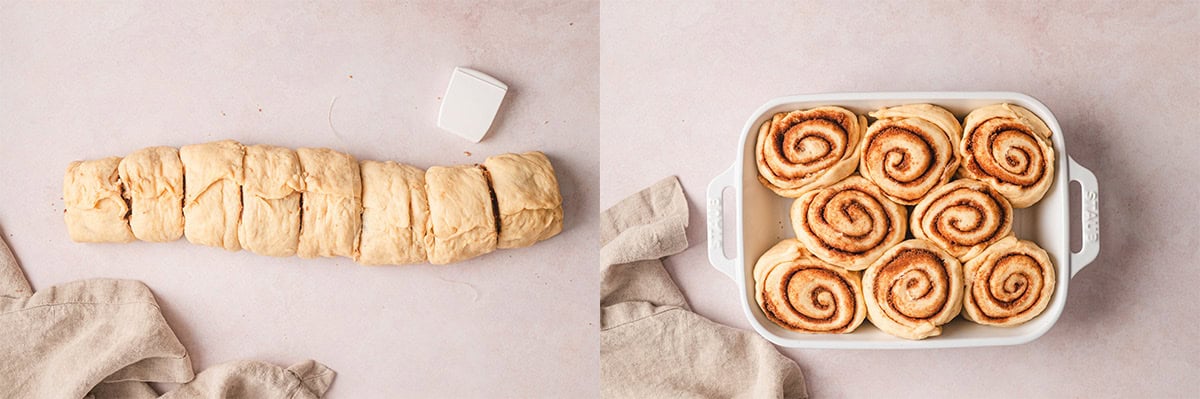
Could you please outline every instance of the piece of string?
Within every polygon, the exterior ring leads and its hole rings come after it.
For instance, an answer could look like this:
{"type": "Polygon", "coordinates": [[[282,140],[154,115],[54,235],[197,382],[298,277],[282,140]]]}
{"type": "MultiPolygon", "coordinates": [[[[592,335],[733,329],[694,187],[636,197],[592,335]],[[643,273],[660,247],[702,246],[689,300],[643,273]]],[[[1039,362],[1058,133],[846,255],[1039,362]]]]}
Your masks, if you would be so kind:
{"type": "Polygon", "coordinates": [[[480,297],[480,293],[478,289],[473,285],[469,283],[447,279],[438,275],[439,279],[446,282],[459,285],[463,285],[469,288],[473,295],[472,299],[472,303],[477,302],[480,297]]]}
{"type": "Polygon", "coordinates": [[[328,115],[328,120],[329,126],[335,137],[340,140],[344,141],[343,137],[340,134],[336,129],[332,121],[332,114],[336,101],[340,96],[333,96],[330,103],[328,115]]]}

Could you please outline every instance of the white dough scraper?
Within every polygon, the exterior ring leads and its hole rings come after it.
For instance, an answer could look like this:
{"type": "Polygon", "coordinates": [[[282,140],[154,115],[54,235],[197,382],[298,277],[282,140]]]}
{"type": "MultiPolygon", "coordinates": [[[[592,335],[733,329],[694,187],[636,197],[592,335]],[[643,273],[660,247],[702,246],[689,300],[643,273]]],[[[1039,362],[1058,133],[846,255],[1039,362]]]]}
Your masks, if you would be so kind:
{"type": "Polygon", "coordinates": [[[464,67],[455,67],[451,79],[440,108],[437,123],[438,127],[476,143],[482,140],[490,128],[507,91],[507,85],[484,73],[464,67]]]}

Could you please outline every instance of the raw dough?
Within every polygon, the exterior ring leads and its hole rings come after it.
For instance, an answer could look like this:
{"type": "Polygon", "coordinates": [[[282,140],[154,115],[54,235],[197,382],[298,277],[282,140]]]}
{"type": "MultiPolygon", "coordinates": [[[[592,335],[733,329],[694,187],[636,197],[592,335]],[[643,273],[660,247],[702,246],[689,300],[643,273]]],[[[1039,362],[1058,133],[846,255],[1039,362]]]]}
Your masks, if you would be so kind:
{"type": "Polygon", "coordinates": [[[240,143],[230,140],[184,146],[180,149],[179,154],[184,166],[185,192],[186,196],[183,209],[185,224],[185,235],[190,243],[219,247],[232,251],[239,251],[238,226],[242,210],[241,187],[243,180],[243,159],[246,151],[240,143]]]}
{"type": "Polygon", "coordinates": [[[135,151],[122,159],[118,167],[120,178],[124,188],[124,196],[130,201],[131,207],[130,225],[133,235],[140,240],[152,242],[164,242],[178,240],[184,233],[184,219],[182,205],[184,193],[184,173],[178,150],[171,147],[151,147],[135,151]]]}
{"type": "Polygon", "coordinates": [[[498,248],[515,248],[529,246],[558,234],[562,228],[563,217],[562,200],[552,165],[543,153],[535,151],[521,154],[504,154],[487,158],[484,165],[490,177],[498,208],[500,220],[498,248]]]}
{"type": "Polygon", "coordinates": [[[295,152],[287,148],[265,145],[245,146],[244,171],[245,180],[242,189],[243,208],[238,230],[238,241],[242,247],[257,254],[282,257],[295,255],[298,247],[300,228],[300,204],[303,186],[299,157],[295,152]]]}
{"type": "Polygon", "coordinates": [[[304,178],[304,190],[302,202],[301,227],[297,255],[303,258],[328,257],[340,256],[354,258],[358,246],[362,221],[362,184],[358,161],[352,156],[325,148],[302,148],[297,150],[304,178]]]}
{"type": "Polygon", "coordinates": [[[70,238],[76,242],[112,242],[123,243],[135,240],[127,219],[129,209],[121,194],[118,168],[121,158],[116,156],[97,160],[72,162],[68,167],[64,177],[64,189],[65,219],[70,238]]]}
{"type": "Polygon", "coordinates": [[[484,169],[477,165],[462,165],[451,167],[430,167],[426,173],[426,188],[430,211],[430,227],[432,231],[432,240],[427,241],[427,253],[429,261],[434,264],[445,264],[472,258],[491,252],[497,248],[496,216],[494,212],[490,191],[484,169]]]}
{"type": "Polygon", "coordinates": [[[360,165],[362,178],[362,231],[357,263],[369,265],[393,265],[421,263],[426,260],[426,241],[433,238],[426,235],[429,219],[429,210],[425,189],[425,172],[418,168],[393,162],[362,161],[360,165]]]}

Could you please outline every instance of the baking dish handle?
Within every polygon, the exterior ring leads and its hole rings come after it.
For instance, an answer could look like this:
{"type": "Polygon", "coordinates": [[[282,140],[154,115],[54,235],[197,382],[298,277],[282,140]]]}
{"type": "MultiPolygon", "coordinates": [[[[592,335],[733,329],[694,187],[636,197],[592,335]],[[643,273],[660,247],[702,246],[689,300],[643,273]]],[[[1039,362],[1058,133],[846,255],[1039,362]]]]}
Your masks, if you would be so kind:
{"type": "Polygon", "coordinates": [[[707,189],[707,244],[709,260],[712,266],[736,281],[735,273],[736,259],[727,258],[724,253],[723,240],[724,236],[723,225],[723,192],[725,188],[735,185],[735,169],[732,165],[711,181],[707,189]]]}
{"type": "Polygon", "coordinates": [[[1091,171],[1077,163],[1068,156],[1069,172],[1070,180],[1079,183],[1081,188],[1081,212],[1080,217],[1082,224],[1081,231],[1082,235],[1080,252],[1070,254],[1071,276],[1075,275],[1086,266],[1095,260],[1099,252],[1100,242],[1099,236],[1100,232],[1100,223],[1098,185],[1095,175],[1091,171]]]}

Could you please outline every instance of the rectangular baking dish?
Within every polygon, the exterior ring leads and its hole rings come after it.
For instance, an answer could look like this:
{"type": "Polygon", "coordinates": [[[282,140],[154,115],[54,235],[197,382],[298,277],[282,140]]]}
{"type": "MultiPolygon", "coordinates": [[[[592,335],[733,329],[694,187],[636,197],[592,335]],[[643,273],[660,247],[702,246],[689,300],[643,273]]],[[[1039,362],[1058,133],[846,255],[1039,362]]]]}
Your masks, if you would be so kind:
{"type": "Polygon", "coordinates": [[[1027,95],[1013,92],[873,92],[869,93],[834,93],[783,97],[769,101],[752,114],[741,133],[736,150],[736,162],[710,182],[707,192],[707,233],[710,264],[732,278],[739,288],[741,306],[754,330],[773,343],[784,347],[847,349],[905,349],[991,346],[1023,344],[1040,337],[1054,325],[1065,307],[1070,277],[1094,260],[1099,250],[1098,188],[1094,174],[1070,158],[1060,126],[1051,111],[1039,101],[1027,95]],[[1056,153],[1053,185],[1039,203],[1029,208],[1015,210],[1013,231],[1019,238],[1036,242],[1049,253],[1056,267],[1056,287],[1048,308],[1038,317],[1022,325],[1010,328],[983,326],[958,318],[945,326],[941,335],[916,342],[888,335],[867,322],[850,334],[804,334],[786,330],[767,319],[754,300],[752,269],[759,256],[780,240],[795,236],[787,212],[794,199],[778,196],[758,182],[754,152],[758,127],[776,113],[827,105],[841,106],[863,115],[878,108],[914,103],[932,103],[946,108],[961,120],[971,109],[1002,102],[1020,105],[1038,115],[1053,132],[1051,139],[1056,153]],[[1080,252],[1070,251],[1069,184],[1072,180],[1081,186],[1082,244],[1080,252]],[[734,254],[729,258],[724,253],[724,222],[736,223],[734,254]],[[735,215],[724,215],[723,191],[733,189],[735,215]]]}

